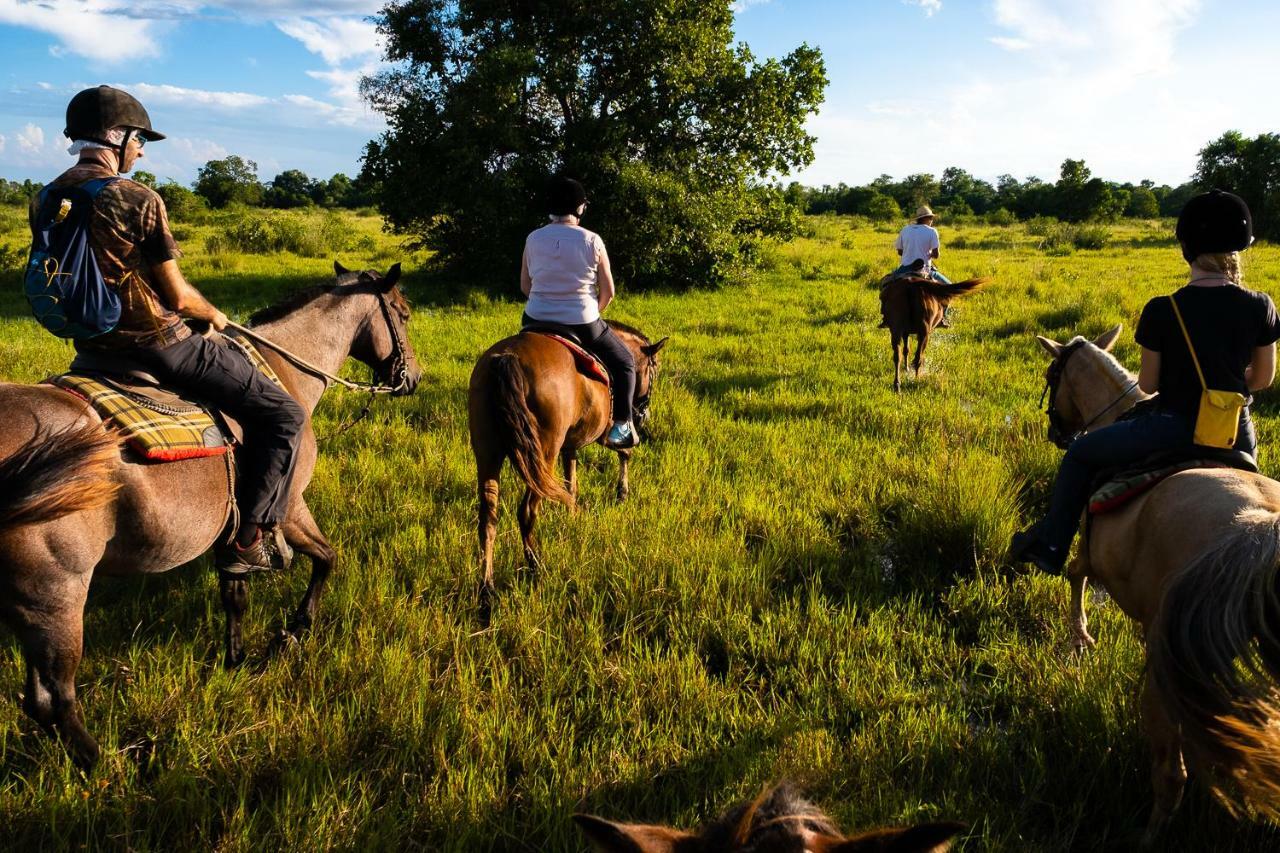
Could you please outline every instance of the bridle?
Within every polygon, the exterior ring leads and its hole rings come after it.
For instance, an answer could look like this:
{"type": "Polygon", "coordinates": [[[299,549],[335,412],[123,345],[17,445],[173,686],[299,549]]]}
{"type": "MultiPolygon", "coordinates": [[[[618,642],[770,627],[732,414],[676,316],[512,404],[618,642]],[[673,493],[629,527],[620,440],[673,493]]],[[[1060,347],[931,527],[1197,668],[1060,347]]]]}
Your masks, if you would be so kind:
{"type": "Polygon", "coordinates": [[[1040,404],[1044,405],[1047,396],[1048,403],[1045,409],[1049,422],[1048,439],[1064,451],[1078,438],[1085,433],[1104,415],[1128,397],[1138,384],[1136,379],[1132,382],[1114,399],[1090,418],[1077,431],[1069,432],[1065,420],[1056,407],[1056,397],[1067,362],[1072,355],[1090,342],[1081,339],[1066,345],[1050,365],[1046,373],[1046,384],[1041,396],[1040,404]]]}

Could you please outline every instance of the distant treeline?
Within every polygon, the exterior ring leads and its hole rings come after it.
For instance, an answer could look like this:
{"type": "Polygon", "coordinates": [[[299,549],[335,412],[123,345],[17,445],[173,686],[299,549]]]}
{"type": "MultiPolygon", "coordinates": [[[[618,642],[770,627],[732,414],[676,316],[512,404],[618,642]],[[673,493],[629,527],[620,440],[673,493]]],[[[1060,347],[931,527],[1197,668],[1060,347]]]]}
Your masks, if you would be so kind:
{"type": "Polygon", "coordinates": [[[1145,180],[1137,184],[1107,181],[1093,176],[1083,160],[1067,159],[1062,164],[1058,180],[1051,183],[1032,176],[1020,181],[1012,175],[1001,175],[994,185],[957,167],[947,168],[938,179],[933,174],[915,174],[898,181],[885,174],[865,186],[825,186],[814,189],[793,182],[785,191],[788,199],[809,214],[835,213],[859,215],[882,221],[909,218],[921,204],[928,204],[942,217],[953,220],[976,216],[998,224],[1047,216],[1068,222],[1107,221],[1124,217],[1147,218],[1176,216],[1190,196],[1209,188],[1222,188],[1240,194],[1250,205],[1257,235],[1280,241],[1280,134],[1270,133],[1250,139],[1232,130],[1200,149],[1196,171],[1189,181],[1174,187],[1145,180]]]}
{"type": "MultiPolygon", "coordinates": [[[[267,183],[259,182],[256,162],[233,155],[219,160],[211,160],[199,169],[196,181],[188,187],[171,180],[162,182],[152,173],[140,170],[130,175],[132,179],[156,190],[163,198],[171,216],[180,219],[201,209],[222,208],[232,204],[283,209],[312,206],[350,208],[370,207],[377,204],[377,186],[339,173],[328,179],[314,179],[298,169],[286,170],[267,183]]],[[[42,184],[29,180],[20,182],[0,179],[0,204],[26,204],[40,189],[42,184]]]]}

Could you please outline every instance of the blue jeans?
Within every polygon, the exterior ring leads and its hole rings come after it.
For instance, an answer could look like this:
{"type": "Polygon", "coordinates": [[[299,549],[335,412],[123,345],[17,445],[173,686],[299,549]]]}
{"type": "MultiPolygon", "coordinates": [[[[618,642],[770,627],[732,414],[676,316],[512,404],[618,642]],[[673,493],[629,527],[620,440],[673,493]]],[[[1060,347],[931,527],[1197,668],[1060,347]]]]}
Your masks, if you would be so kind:
{"type": "MultiPolygon", "coordinates": [[[[1145,457],[1158,452],[1180,449],[1191,445],[1194,433],[1194,421],[1180,414],[1158,410],[1126,421],[1122,421],[1085,434],[1072,443],[1063,457],[1054,484],[1048,513],[1039,526],[1039,539],[1064,558],[1070,546],[1089,498],[1094,477],[1103,470],[1141,461],[1145,457]]],[[[1242,410],[1240,426],[1235,448],[1251,455],[1256,455],[1256,434],[1247,407],[1242,410]]]]}
{"type": "MultiPolygon", "coordinates": [[[[935,267],[929,273],[929,277],[935,281],[942,284],[952,284],[951,280],[944,275],[935,267]]],[[[910,265],[905,264],[898,267],[891,275],[897,275],[907,273],[913,271],[910,265]]]]}

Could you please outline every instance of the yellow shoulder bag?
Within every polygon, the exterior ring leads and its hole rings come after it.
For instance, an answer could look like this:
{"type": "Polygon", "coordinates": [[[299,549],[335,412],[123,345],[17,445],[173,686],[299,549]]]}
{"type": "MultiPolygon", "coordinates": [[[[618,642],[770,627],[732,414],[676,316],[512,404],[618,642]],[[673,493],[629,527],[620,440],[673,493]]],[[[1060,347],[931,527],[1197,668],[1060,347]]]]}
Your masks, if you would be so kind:
{"type": "Polygon", "coordinates": [[[1171,294],[1169,298],[1185,339],[1202,388],[1202,394],[1196,421],[1193,442],[1198,445],[1227,449],[1232,448],[1236,440],[1241,410],[1248,401],[1246,397],[1238,392],[1208,389],[1206,382],[1188,332],[1175,300],[1171,294]]]}

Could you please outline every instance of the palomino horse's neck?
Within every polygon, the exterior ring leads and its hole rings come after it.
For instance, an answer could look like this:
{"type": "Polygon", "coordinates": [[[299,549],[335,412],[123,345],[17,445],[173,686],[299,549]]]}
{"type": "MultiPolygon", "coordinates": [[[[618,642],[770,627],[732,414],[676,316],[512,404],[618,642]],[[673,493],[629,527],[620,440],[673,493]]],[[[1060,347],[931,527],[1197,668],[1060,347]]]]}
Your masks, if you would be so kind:
{"type": "MultiPolygon", "coordinates": [[[[328,373],[336,374],[350,354],[356,339],[377,307],[377,295],[370,293],[325,293],[281,318],[256,326],[254,331],[328,373]]],[[[327,386],[326,381],[295,367],[280,355],[263,346],[264,353],[285,384],[308,412],[312,412],[327,386]]]]}
{"type": "Polygon", "coordinates": [[[1095,429],[1111,424],[1138,402],[1149,397],[1137,386],[1137,376],[1125,369],[1112,355],[1087,341],[1067,366],[1073,375],[1067,383],[1067,389],[1086,429],[1095,429]]]}

